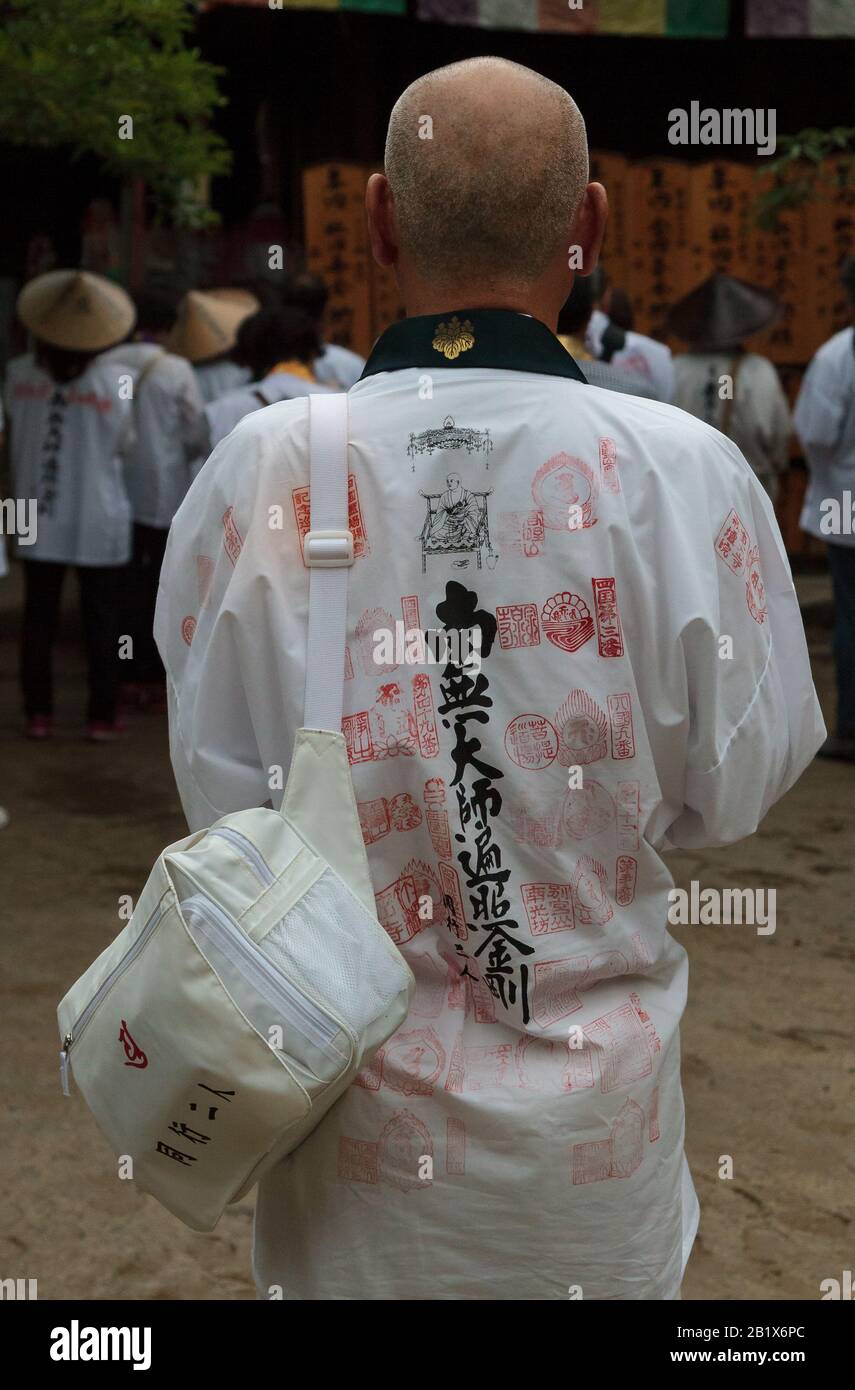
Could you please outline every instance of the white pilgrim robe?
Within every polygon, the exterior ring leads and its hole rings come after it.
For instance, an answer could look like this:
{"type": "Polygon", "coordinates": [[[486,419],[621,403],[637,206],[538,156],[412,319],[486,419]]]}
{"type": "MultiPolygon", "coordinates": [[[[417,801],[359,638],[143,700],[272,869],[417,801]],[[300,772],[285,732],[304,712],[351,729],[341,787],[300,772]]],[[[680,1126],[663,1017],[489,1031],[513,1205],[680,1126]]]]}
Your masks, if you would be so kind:
{"type": "MultiPolygon", "coordinates": [[[[652,388],[657,398],[666,402],[672,401],[674,388],[674,371],[671,350],[666,345],[646,335],[627,329],[624,346],[613,354],[609,362],[616,369],[626,374],[642,376],[652,388]]],[[[611,321],[602,310],[594,309],[586,331],[586,346],[596,359],[600,358],[603,334],[611,321]]]]}
{"type": "Polygon", "coordinates": [[[322,354],[312,364],[314,373],[318,382],[336,389],[348,389],[357,382],[365,366],[365,359],[356,353],[340,345],[332,343],[324,343],[322,354]]]}
{"type": "MultiPolygon", "coordinates": [[[[678,1026],[686,999],[687,953],[668,931],[668,848],[726,844],[749,834],[798,776],[824,738],[797,602],[772,508],[747,463],[725,437],[673,407],[593,388],[556,372],[432,365],[427,379],[423,351],[413,365],[366,376],[349,393],[350,521],[358,557],[350,572],[343,724],[380,920],[412,967],[418,988],[408,1020],[303,1145],[260,1183],[253,1264],[260,1297],[311,1300],[495,1300],[676,1298],[699,1214],[685,1159],[678,1026]],[[496,629],[477,687],[454,666],[408,664],[403,651],[375,649],[375,631],[444,627],[496,629]],[[458,478],[489,524],[448,528],[448,553],[426,519],[458,478]],[[732,660],[720,657],[721,635],[732,637],[732,660]]],[[[308,401],[295,399],[246,418],[212,455],[175,518],[162,573],[155,632],[169,677],[171,757],[190,827],[204,828],[226,812],[277,801],[303,707],[309,574],[301,562],[301,537],[308,525],[308,401]]]]}
{"type": "Polygon", "coordinates": [[[808,533],[834,545],[855,546],[855,359],[855,329],[849,327],[835,335],[820,347],[807,369],[795,407],[794,425],[803,446],[809,471],[809,478],[799,525],[808,533]],[[835,513],[839,507],[839,523],[835,513]]]}
{"type": "Polygon", "coordinates": [[[193,368],[204,403],[208,403],[230,391],[235,390],[248,383],[251,378],[250,370],[225,357],[211,362],[195,364],[193,368]]]}
{"type": "Polygon", "coordinates": [[[320,393],[328,393],[331,388],[284,371],[274,371],[262,379],[229,392],[207,404],[205,409],[210,447],[214,448],[246,415],[283,400],[320,393]]]}
{"type": "Polygon", "coordinates": [[[45,561],[84,566],[123,566],[131,555],[131,506],[124,474],[125,457],[133,439],[132,404],[127,395],[126,367],[98,355],[78,378],[64,384],[56,383],[36,362],[32,354],[21,355],[8,363],[5,387],[6,406],[11,434],[11,469],[16,497],[38,501],[36,541],[18,547],[18,557],[30,561],[45,561]]]}
{"type": "Polygon", "coordinates": [[[769,359],[754,353],[693,353],[679,354],[674,360],[675,385],[673,403],[717,428],[722,428],[728,414],[727,399],[720,395],[729,378],[732,395],[727,432],[749,463],[773,501],[777,495],[779,475],[787,469],[789,460],[790,410],[776,368],[769,359]]]}
{"type": "Polygon", "coordinates": [[[153,528],[167,530],[192,480],[192,462],[207,445],[207,431],[202,398],[192,366],[185,358],[165,351],[155,343],[124,343],[102,356],[104,361],[123,363],[134,379],[134,438],[128,453],[126,479],[135,522],[153,528]]]}

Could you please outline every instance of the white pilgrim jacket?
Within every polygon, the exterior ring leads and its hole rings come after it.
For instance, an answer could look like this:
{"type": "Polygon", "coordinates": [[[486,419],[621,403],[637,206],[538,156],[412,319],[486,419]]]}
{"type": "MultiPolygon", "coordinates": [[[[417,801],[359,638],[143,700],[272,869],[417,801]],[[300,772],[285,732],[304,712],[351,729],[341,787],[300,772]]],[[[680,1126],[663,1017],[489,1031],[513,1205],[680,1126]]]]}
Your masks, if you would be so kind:
{"type": "Polygon", "coordinates": [[[246,415],[269,405],[287,399],[321,393],[327,394],[331,388],[284,371],[273,371],[260,380],[227,392],[205,406],[208,438],[211,448],[215,448],[236,426],[246,415]]]}
{"type": "Polygon", "coordinates": [[[799,525],[808,533],[834,545],[855,546],[855,533],[852,528],[853,508],[852,500],[855,495],[855,329],[849,327],[830,338],[817,351],[804,376],[794,412],[794,426],[803,446],[809,471],[808,483],[799,525]],[[840,511],[840,526],[828,508],[836,503],[840,511]]]}
{"type": "Polygon", "coordinates": [[[123,364],[134,379],[133,439],[128,452],[126,480],[135,522],[153,528],[167,530],[192,480],[191,463],[207,445],[207,431],[202,398],[192,366],[186,359],[166,351],[155,342],[125,343],[104,354],[102,360],[123,364]]]}
{"type": "Polygon", "coordinates": [[[98,567],[125,565],[131,554],[131,505],[124,474],[125,460],[133,438],[132,405],[123,389],[126,368],[100,355],[93,358],[81,375],[68,383],[56,383],[36,362],[31,353],[10,360],[5,383],[6,407],[11,433],[11,470],[16,497],[38,502],[36,540],[31,544],[17,546],[19,559],[98,567]]]}
{"type": "MultiPolygon", "coordinates": [[[[613,354],[610,363],[614,368],[626,374],[640,376],[652,387],[660,400],[671,402],[674,390],[674,373],[672,355],[667,345],[629,329],[626,333],[624,346],[613,354]]],[[[601,358],[603,334],[611,321],[602,310],[595,309],[590,318],[586,333],[586,346],[596,359],[601,358]]]]}
{"type": "MultiPolygon", "coordinates": [[[[727,844],[749,834],[803,770],[824,737],[791,577],[770,503],[738,450],[715,430],[669,406],[591,387],[544,324],[506,311],[460,313],[473,344],[446,358],[461,325],[418,317],[387,330],[349,397],[349,507],[357,559],[350,573],[343,726],[380,920],[413,969],[418,987],[409,1018],[305,1143],[260,1184],[253,1256],[259,1295],[301,1299],[659,1299],[675,1297],[697,1225],[697,1204],[685,1161],[678,1025],[686,1000],[687,954],[668,932],[668,847],[727,844]],[[402,646],[384,651],[374,633],[435,629],[482,633],[480,677],[453,664],[408,661],[402,646]]],[[[193,830],[238,809],[277,801],[303,708],[309,576],[300,551],[308,525],[308,401],[295,399],[252,414],[211,455],[174,521],[162,574],[155,632],[169,678],[171,751],[180,794],[193,830]]]]}
{"type": "Polygon", "coordinates": [[[235,390],[248,383],[251,375],[249,369],[238,364],[227,358],[221,358],[213,361],[194,364],[193,368],[204,404],[207,404],[229,391],[235,390]]]}
{"type": "Polygon", "coordinates": [[[727,424],[727,432],[749,463],[774,502],[778,490],[778,476],[788,468],[788,446],[790,430],[790,411],[777,370],[769,359],[754,353],[691,353],[678,354],[674,359],[675,384],[673,403],[717,428],[727,424]],[[730,377],[732,399],[728,411],[728,401],[721,396],[722,383],[730,377]]]}
{"type": "Polygon", "coordinates": [[[334,389],[348,389],[354,385],[359,378],[365,366],[365,359],[349,349],[334,343],[324,343],[322,353],[313,363],[313,370],[317,381],[334,389]]]}

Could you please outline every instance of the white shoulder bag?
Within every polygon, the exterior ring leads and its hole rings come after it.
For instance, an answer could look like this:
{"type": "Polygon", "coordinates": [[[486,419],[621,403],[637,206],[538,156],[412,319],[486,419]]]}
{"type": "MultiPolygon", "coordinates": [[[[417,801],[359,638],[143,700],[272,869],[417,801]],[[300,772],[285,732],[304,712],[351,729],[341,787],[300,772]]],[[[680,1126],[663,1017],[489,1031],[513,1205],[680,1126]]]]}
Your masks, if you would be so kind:
{"type": "Polygon", "coordinates": [[[193,1229],[211,1230],[228,1204],[241,1198],[272,1165],[298,1146],[407,1015],[414,985],[411,971],[377,919],[341,724],[345,653],[348,567],[353,563],[353,537],[347,526],[347,396],[310,396],[311,530],[304,544],[310,579],[308,655],[303,729],[298,730],[281,810],[251,809],[236,813],[162,851],[128,924],[71,989],[59,1005],[62,1083],[67,1095],[69,1069],[115,1153],[131,1159],[136,1182],[193,1229]]]}

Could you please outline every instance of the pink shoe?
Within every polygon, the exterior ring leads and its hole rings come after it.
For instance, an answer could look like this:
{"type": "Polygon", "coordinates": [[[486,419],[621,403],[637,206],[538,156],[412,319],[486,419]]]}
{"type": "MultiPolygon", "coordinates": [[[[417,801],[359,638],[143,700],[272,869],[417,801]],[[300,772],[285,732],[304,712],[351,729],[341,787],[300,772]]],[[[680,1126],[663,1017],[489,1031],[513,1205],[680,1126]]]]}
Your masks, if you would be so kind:
{"type": "Polygon", "coordinates": [[[116,741],[126,730],[126,725],[124,721],[117,718],[112,723],[104,721],[93,721],[88,725],[87,738],[90,742],[104,743],[116,741]]]}
{"type": "Polygon", "coordinates": [[[31,740],[45,740],[51,737],[53,732],[53,717],[37,715],[30,717],[27,721],[25,729],[25,736],[31,740]]]}

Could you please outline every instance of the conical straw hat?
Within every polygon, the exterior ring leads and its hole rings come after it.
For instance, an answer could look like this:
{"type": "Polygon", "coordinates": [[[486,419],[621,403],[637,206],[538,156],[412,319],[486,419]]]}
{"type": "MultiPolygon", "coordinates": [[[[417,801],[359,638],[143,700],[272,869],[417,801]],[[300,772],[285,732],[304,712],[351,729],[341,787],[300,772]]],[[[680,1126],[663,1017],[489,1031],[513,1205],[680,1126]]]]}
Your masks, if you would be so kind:
{"type": "Polygon", "coordinates": [[[165,344],[169,350],[193,362],[202,362],[228,352],[235,344],[237,331],[242,321],[259,309],[259,301],[247,291],[224,288],[204,291],[190,291],[180,301],[176,323],[165,344]]]}
{"type": "Polygon", "coordinates": [[[104,277],[83,270],[54,270],[36,277],[23,287],[17,301],[17,312],[21,321],[36,337],[49,344],[63,349],[97,352],[121,342],[130,331],[136,321],[136,311],[132,300],[122,288],[104,277]]]}
{"type": "Polygon", "coordinates": [[[781,315],[783,305],[774,295],[750,283],[722,273],[715,273],[673,306],[668,322],[669,329],[682,338],[696,351],[721,351],[738,347],[743,340],[768,327],[781,315]]]}

